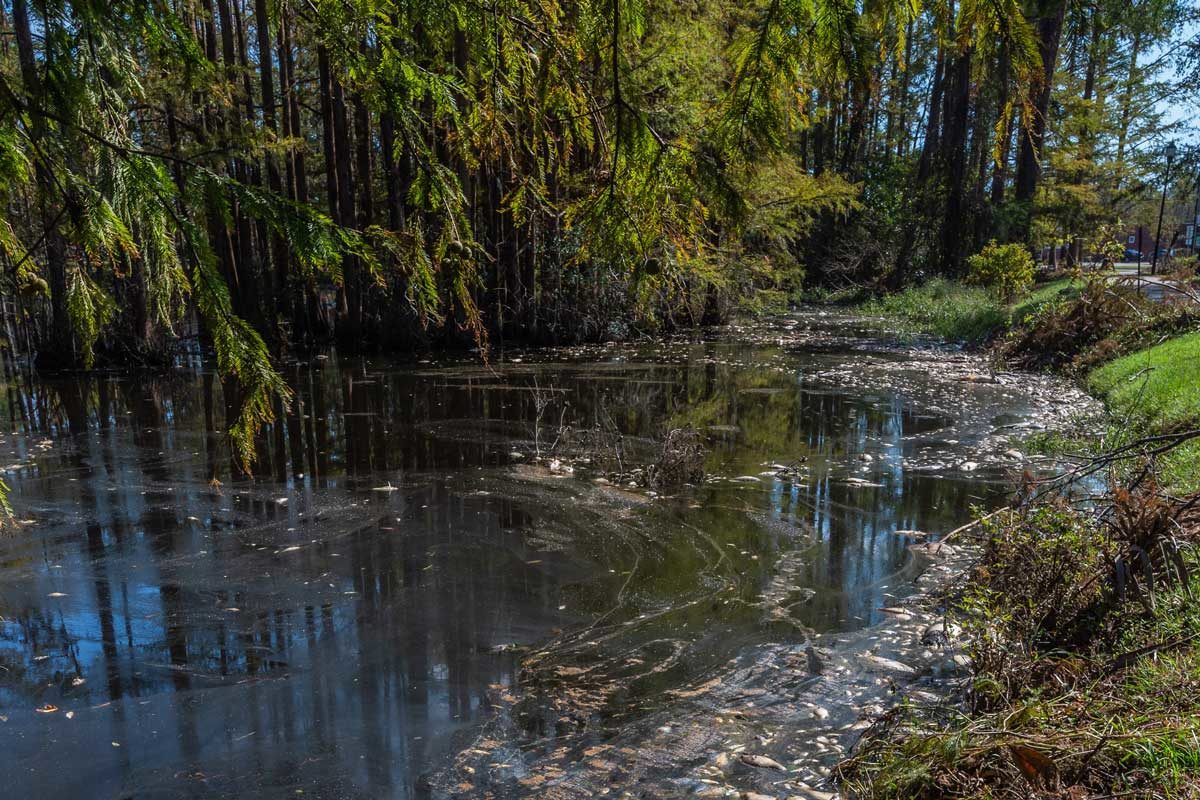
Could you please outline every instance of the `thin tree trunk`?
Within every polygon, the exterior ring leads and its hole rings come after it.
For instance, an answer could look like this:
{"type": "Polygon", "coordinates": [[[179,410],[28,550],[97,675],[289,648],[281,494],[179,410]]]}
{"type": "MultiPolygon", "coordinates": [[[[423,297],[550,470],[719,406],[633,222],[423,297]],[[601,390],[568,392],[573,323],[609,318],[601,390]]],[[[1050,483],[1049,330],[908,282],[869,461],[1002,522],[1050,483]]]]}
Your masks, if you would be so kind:
{"type": "MultiPolygon", "coordinates": [[[[340,153],[336,139],[333,104],[333,90],[327,49],[323,46],[318,46],[318,63],[320,103],[322,118],[323,138],[323,146],[327,203],[331,219],[339,222],[343,219],[337,165],[340,153]]],[[[320,317],[320,327],[328,334],[332,329],[324,311],[318,303],[318,313],[320,317]]]]}
{"type": "MultiPolygon", "coordinates": [[[[360,230],[365,230],[373,224],[374,213],[371,186],[371,133],[369,112],[361,95],[356,92],[352,98],[355,121],[357,185],[359,195],[357,225],[360,230]]],[[[361,265],[356,265],[355,278],[357,282],[353,291],[351,312],[352,328],[356,336],[362,337],[364,330],[364,298],[366,287],[361,265]]]]}

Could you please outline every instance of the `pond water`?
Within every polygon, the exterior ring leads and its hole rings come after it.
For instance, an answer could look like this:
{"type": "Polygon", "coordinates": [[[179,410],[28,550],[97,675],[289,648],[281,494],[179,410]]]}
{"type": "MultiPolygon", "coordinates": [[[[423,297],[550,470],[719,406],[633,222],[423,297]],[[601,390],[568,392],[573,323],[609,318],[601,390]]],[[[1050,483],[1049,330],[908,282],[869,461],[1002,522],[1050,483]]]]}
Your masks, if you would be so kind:
{"type": "Polygon", "coordinates": [[[1080,398],[1059,384],[1026,376],[994,375],[974,357],[880,339],[844,318],[813,312],[709,333],[703,339],[494,353],[489,363],[461,356],[402,362],[324,357],[286,365],[297,403],[261,437],[255,478],[240,477],[221,434],[227,415],[220,383],[199,368],[159,377],[108,376],[11,383],[0,392],[1,450],[19,526],[0,535],[0,756],[7,796],[24,798],[211,797],[406,798],[477,792],[499,796],[590,796],[595,787],[551,794],[525,781],[531,760],[608,740],[642,720],[675,714],[681,687],[694,687],[765,642],[798,645],[876,624],[883,608],[913,590],[912,530],[943,533],[1010,495],[1024,463],[1014,444],[1028,430],[1055,424],[1080,398]],[[698,429],[707,447],[704,482],[653,491],[639,479],[668,430],[698,429]],[[449,766],[479,742],[506,753],[515,780],[476,781],[449,766]]]}

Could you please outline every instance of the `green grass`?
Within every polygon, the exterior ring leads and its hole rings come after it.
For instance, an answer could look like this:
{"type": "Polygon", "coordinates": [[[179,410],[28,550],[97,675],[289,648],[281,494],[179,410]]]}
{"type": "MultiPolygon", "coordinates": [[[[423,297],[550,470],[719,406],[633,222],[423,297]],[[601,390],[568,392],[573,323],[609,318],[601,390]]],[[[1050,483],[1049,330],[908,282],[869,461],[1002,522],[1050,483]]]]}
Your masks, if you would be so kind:
{"type": "Polygon", "coordinates": [[[918,332],[935,334],[948,340],[974,343],[981,342],[1006,322],[1006,313],[993,294],[982,288],[969,286],[942,279],[935,279],[900,292],[871,300],[861,307],[864,314],[882,317],[899,324],[903,332],[918,332]]]}
{"type": "Polygon", "coordinates": [[[1144,421],[1156,431],[1170,430],[1200,422],[1200,332],[1176,338],[1118,359],[1094,371],[1088,378],[1089,389],[1104,398],[1116,413],[1144,421]]]}
{"type": "MultiPolygon", "coordinates": [[[[1168,797],[1181,788],[1180,796],[1186,796],[1200,770],[1200,649],[1194,646],[1164,647],[1152,657],[1142,658],[1125,674],[1117,687],[1117,694],[1125,705],[1114,732],[1135,734],[1115,741],[1123,769],[1141,771],[1167,790],[1168,797]],[[1137,735],[1137,728],[1158,728],[1150,734],[1137,735]]],[[[1188,637],[1200,634],[1200,608],[1194,600],[1200,586],[1196,551],[1191,549],[1187,557],[1191,588],[1187,590],[1177,584],[1158,593],[1158,601],[1152,615],[1136,617],[1120,638],[1117,649],[1123,652],[1132,652],[1150,645],[1167,645],[1172,642],[1186,642],[1188,637]]]]}
{"type": "Polygon", "coordinates": [[[883,317],[899,325],[902,331],[934,334],[947,340],[972,344],[982,343],[1014,321],[1021,321],[1035,314],[1049,303],[1078,294],[1080,282],[1066,277],[1037,287],[1011,304],[1005,304],[987,289],[942,279],[935,279],[894,294],[870,300],[861,307],[862,312],[869,315],[883,317]]]}
{"type": "Polygon", "coordinates": [[[1052,302],[1069,300],[1078,296],[1083,286],[1083,282],[1073,278],[1064,278],[1048,282],[1036,287],[1023,298],[1019,299],[1011,308],[1011,317],[1014,321],[1021,322],[1035,315],[1045,307],[1052,302]]]}
{"type": "MultiPolygon", "coordinates": [[[[1117,423],[1116,438],[1180,431],[1200,425],[1200,332],[1179,337],[1117,359],[1091,373],[1087,382],[1089,391],[1103,398],[1117,423]]],[[[1167,454],[1160,464],[1162,480],[1174,491],[1200,490],[1200,440],[1193,440],[1167,454]]]]}

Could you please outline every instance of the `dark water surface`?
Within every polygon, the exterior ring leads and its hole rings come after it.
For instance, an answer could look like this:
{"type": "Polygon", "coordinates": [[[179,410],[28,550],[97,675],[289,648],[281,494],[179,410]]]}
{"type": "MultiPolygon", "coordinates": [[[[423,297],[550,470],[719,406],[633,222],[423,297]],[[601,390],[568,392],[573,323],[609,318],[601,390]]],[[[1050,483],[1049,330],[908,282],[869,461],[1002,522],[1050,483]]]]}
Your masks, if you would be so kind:
{"type": "Polygon", "coordinates": [[[325,357],[287,367],[298,402],[282,422],[264,432],[255,479],[238,478],[222,436],[227,411],[219,382],[200,371],[136,380],[118,376],[9,385],[0,394],[0,449],[21,527],[0,537],[0,760],[7,798],[211,797],[408,798],[437,794],[435,777],[490,715],[497,694],[550,687],[594,689],[564,714],[561,699],[525,719],[528,736],[552,741],[565,715],[602,735],[627,717],[668,702],[664,694],[763,640],[802,642],[817,632],[859,630],[911,584],[910,529],[944,532],[966,520],[972,504],[994,505],[1011,489],[1020,461],[1009,438],[1046,422],[1065,401],[1061,387],[1020,376],[993,377],[973,358],[881,343],[835,318],[806,314],[691,341],[505,353],[488,366],[465,358],[407,363],[325,357]],[[651,460],[665,430],[697,427],[708,441],[707,482],[664,496],[622,483],[651,460]]]}

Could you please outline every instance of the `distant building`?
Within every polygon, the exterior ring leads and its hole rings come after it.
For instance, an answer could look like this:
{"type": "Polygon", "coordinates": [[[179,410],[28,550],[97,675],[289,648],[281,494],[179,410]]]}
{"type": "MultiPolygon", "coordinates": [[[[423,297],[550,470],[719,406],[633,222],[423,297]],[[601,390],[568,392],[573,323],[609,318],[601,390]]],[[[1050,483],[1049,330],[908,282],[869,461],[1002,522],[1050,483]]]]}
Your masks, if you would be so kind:
{"type": "MultiPolygon", "coordinates": [[[[1161,239],[1158,245],[1160,249],[1160,258],[1168,254],[1175,257],[1195,254],[1200,243],[1197,234],[1197,227],[1195,221],[1173,221],[1164,218],[1161,239]]],[[[1142,261],[1152,261],[1154,256],[1156,226],[1142,225],[1126,229],[1123,239],[1125,261],[1136,261],[1140,255],[1142,261]]],[[[1175,220],[1185,219],[1191,214],[1176,216],[1175,220]]]]}

